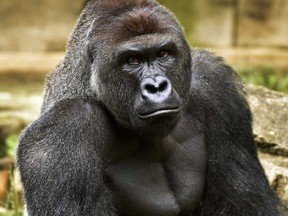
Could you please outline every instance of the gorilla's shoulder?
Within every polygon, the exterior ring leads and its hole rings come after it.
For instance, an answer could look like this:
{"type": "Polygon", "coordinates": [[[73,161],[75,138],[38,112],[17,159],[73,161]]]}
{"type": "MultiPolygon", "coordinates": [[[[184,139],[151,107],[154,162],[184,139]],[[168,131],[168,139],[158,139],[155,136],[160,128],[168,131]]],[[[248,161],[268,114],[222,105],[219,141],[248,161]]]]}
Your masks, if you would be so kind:
{"type": "Polygon", "coordinates": [[[219,88],[235,88],[241,92],[243,88],[240,78],[233,68],[226,63],[223,58],[219,56],[214,52],[210,50],[206,49],[191,49],[192,77],[192,82],[204,82],[209,85],[215,90],[216,86],[219,88]]]}
{"type": "Polygon", "coordinates": [[[225,115],[232,114],[232,117],[236,111],[240,109],[239,113],[243,113],[245,112],[247,116],[250,116],[247,102],[246,101],[246,93],[245,88],[240,78],[233,68],[228,65],[223,59],[224,58],[218,56],[213,52],[209,50],[205,49],[191,49],[192,69],[192,77],[190,89],[190,95],[195,98],[200,98],[199,103],[204,103],[205,107],[209,107],[213,110],[222,110],[226,108],[225,115]],[[229,110],[234,110],[233,112],[229,112],[229,110]]]}
{"type": "Polygon", "coordinates": [[[219,70],[223,72],[229,73],[236,74],[232,68],[224,61],[223,57],[218,56],[215,52],[209,49],[201,49],[195,48],[197,49],[191,49],[192,66],[192,70],[195,69],[193,70],[205,69],[205,71],[210,71],[219,72],[219,70]]]}

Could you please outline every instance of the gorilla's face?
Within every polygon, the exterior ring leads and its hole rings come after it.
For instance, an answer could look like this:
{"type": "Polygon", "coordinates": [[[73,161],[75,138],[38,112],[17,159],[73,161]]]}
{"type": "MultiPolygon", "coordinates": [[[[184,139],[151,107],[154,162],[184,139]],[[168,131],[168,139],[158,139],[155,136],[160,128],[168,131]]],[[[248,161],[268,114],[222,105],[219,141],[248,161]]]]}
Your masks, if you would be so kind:
{"type": "Polygon", "coordinates": [[[140,36],[119,44],[113,48],[104,48],[100,51],[106,57],[104,61],[99,62],[95,59],[92,70],[93,71],[92,82],[99,98],[105,105],[112,114],[118,123],[143,135],[149,134],[150,135],[163,136],[172,130],[176,124],[182,109],[184,108],[189,89],[191,77],[190,66],[190,50],[182,41],[166,35],[155,35],[140,36]],[[112,56],[107,54],[112,52],[112,56]]]}

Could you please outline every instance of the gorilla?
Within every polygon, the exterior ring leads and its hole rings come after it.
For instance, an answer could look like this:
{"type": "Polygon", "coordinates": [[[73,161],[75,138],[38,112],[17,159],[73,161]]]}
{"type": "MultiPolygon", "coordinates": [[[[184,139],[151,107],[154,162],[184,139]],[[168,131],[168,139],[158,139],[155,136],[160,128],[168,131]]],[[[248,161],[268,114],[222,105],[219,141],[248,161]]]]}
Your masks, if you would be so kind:
{"type": "Polygon", "coordinates": [[[17,161],[23,185],[28,216],[207,216],[274,216],[281,215],[280,208],[281,202],[270,187],[258,158],[251,128],[251,114],[245,98],[245,92],[236,73],[219,58],[207,50],[191,49],[186,42],[182,29],[172,14],[153,0],[90,0],[82,13],[68,43],[65,58],[47,78],[44,100],[40,117],[25,129],[20,139],[17,155],[17,161]]]}

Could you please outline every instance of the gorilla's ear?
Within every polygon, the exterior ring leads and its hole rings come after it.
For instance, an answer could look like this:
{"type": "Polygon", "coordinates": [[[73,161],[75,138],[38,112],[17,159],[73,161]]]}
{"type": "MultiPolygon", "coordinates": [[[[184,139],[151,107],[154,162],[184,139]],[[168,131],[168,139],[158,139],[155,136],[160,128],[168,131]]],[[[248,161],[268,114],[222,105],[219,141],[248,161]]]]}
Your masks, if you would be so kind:
{"type": "Polygon", "coordinates": [[[66,98],[85,97],[91,95],[92,90],[90,88],[90,76],[92,56],[91,55],[91,33],[93,30],[93,25],[95,18],[95,14],[93,14],[93,1],[89,1],[86,6],[79,18],[76,25],[73,30],[69,40],[66,47],[66,53],[64,59],[60,63],[48,77],[47,80],[43,106],[41,111],[43,111],[50,105],[58,101],[66,98]]]}

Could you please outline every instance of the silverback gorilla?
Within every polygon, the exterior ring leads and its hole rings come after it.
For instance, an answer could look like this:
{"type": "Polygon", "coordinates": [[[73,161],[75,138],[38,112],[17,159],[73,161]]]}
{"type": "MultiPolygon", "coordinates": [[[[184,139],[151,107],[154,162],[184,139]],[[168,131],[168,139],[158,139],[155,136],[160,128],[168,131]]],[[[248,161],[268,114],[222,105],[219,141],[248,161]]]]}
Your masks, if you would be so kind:
{"type": "Polygon", "coordinates": [[[281,203],[270,187],[258,159],[251,129],[251,116],[241,84],[235,72],[220,59],[206,50],[191,49],[186,42],[181,28],[173,16],[165,9],[152,0],[90,0],[82,13],[68,44],[65,58],[48,78],[41,115],[35,122],[26,129],[21,138],[18,150],[18,164],[24,188],[28,216],[212,216],[278,216],[281,203]]]}

